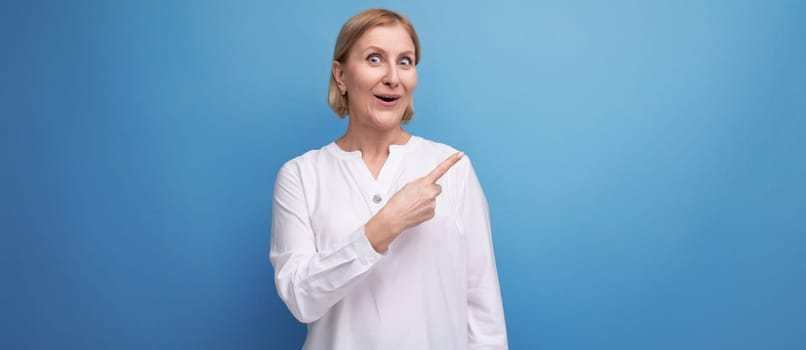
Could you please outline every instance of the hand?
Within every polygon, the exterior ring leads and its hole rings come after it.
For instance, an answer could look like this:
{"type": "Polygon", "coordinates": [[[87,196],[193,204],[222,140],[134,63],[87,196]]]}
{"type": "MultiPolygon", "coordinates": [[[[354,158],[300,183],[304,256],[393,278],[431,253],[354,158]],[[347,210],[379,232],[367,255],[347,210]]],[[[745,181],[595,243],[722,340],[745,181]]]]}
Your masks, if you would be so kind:
{"type": "Polygon", "coordinates": [[[403,188],[390,198],[388,202],[365,226],[365,232],[376,251],[383,252],[388,246],[403,230],[417,225],[434,217],[436,204],[436,198],[441,192],[441,186],[435,183],[463,157],[463,152],[457,152],[446,159],[428,174],[407,184],[403,188]]]}
{"type": "Polygon", "coordinates": [[[382,210],[387,212],[395,220],[400,231],[417,225],[434,217],[436,204],[436,198],[441,192],[441,186],[436,183],[448,170],[460,160],[463,155],[461,152],[457,152],[446,159],[428,174],[407,184],[391,198],[382,210]]]}

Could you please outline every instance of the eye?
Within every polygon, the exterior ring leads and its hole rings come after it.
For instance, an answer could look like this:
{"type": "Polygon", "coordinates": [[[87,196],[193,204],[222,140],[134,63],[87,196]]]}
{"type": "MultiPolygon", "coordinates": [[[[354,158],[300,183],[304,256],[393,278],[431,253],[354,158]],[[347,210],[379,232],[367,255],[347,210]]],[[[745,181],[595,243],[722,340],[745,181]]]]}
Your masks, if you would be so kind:
{"type": "Polygon", "coordinates": [[[408,66],[412,65],[412,60],[408,57],[404,57],[400,59],[400,64],[404,66],[408,66]]]}
{"type": "Polygon", "coordinates": [[[371,54],[367,57],[367,61],[372,64],[377,64],[381,63],[382,59],[381,59],[380,55],[376,54],[371,54]]]}

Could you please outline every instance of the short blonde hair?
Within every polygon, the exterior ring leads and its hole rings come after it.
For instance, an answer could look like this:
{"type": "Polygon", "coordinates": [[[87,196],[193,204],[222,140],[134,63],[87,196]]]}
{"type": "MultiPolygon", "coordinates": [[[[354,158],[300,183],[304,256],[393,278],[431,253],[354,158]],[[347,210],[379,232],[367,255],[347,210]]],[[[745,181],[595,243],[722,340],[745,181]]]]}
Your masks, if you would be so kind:
{"type": "MultiPolygon", "coordinates": [[[[339,33],[335,46],[333,60],[345,64],[350,51],[358,39],[368,30],[375,27],[393,24],[400,24],[409,34],[413,42],[415,49],[415,66],[419,63],[420,57],[420,50],[418,38],[413,26],[406,17],[396,12],[384,9],[370,9],[359,13],[348,20],[342,27],[339,33]]],[[[338,117],[342,118],[348,114],[348,96],[340,91],[333,75],[331,71],[329,86],[328,97],[328,102],[331,108],[338,117]]],[[[412,118],[414,114],[413,105],[409,104],[404,112],[402,119],[402,123],[408,123],[412,118]]]]}

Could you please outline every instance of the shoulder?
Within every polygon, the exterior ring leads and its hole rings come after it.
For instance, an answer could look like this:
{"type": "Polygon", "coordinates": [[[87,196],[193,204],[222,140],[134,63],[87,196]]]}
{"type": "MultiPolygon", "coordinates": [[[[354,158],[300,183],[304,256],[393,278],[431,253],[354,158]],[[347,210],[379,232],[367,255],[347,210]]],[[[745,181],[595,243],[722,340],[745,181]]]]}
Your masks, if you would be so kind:
{"type": "Polygon", "coordinates": [[[305,174],[310,174],[312,169],[316,169],[322,162],[328,158],[328,148],[331,145],[326,145],[318,149],[313,149],[296,156],[282,164],[278,172],[277,177],[278,181],[282,179],[296,178],[299,179],[305,174]]]}
{"type": "MultiPolygon", "coordinates": [[[[461,150],[445,143],[419,137],[419,146],[421,148],[416,151],[417,157],[426,162],[432,168],[436,166],[453,154],[461,150]]],[[[469,155],[465,154],[451,169],[446,175],[452,174],[455,179],[462,179],[468,175],[472,170],[472,166],[469,155]]]]}
{"type": "Polygon", "coordinates": [[[304,153],[294,157],[287,161],[281,166],[280,171],[286,171],[291,168],[299,168],[300,166],[304,166],[309,163],[315,162],[317,158],[319,158],[320,154],[324,149],[315,149],[313,150],[309,150],[304,153]]]}
{"type": "Polygon", "coordinates": [[[449,156],[449,155],[459,151],[459,150],[447,144],[422,137],[418,136],[413,136],[418,139],[419,143],[418,144],[422,151],[436,155],[443,156],[441,155],[449,156]]]}

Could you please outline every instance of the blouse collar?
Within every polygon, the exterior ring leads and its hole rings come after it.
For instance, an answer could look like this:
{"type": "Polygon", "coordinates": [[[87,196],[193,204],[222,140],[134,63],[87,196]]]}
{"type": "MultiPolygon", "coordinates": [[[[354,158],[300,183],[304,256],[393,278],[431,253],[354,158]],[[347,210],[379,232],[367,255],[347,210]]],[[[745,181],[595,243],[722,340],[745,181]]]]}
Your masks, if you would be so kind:
{"type": "MultiPolygon", "coordinates": [[[[360,150],[350,151],[345,151],[333,141],[324,147],[327,150],[332,154],[343,159],[362,159],[362,153],[360,150]]],[[[412,134],[406,144],[390,144],[389,149],[390,155],[393,154],[404,153],[415,146],[419,142],[421,138],[412,134]]]]}

